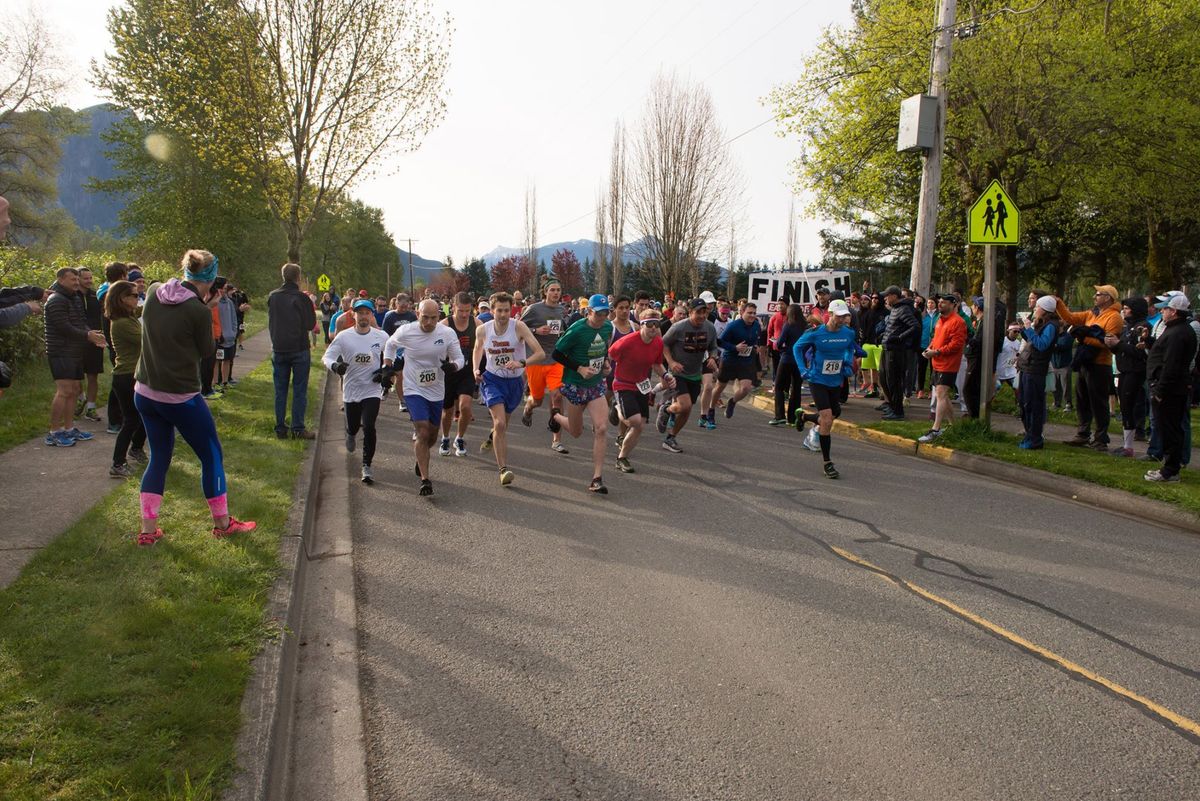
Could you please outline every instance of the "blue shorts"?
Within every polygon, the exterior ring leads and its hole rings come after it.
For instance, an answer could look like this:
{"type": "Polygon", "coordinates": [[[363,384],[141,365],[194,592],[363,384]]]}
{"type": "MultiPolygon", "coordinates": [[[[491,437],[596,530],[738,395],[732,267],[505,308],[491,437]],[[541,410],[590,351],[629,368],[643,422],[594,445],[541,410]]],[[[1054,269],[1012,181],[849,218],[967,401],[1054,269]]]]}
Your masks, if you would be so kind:
{"type": "Polygon", "coordinates": [[[480,394],[485,406],[490,407],[503,403],[506,413],[511,414],[522,403],[524,388],[524,377],[503,377],[484,371],[480,387],[480,394]]]}
{"type": "Polygon", "coordinates": [[[584,406],[593,401],[604,396],[605,385],[601,382],[591,387],[582,387],[564,382],[560,390],[560,392],[563,398],[575,405],[584,406]]]}
{"type": "Polygon", "coordinates": [[[435,426],[440,425],[443,409],[442,401],[430,401],[422,396],[405,394],[404,399],[410,418],[414,422],[426,421],[435,426]]]}

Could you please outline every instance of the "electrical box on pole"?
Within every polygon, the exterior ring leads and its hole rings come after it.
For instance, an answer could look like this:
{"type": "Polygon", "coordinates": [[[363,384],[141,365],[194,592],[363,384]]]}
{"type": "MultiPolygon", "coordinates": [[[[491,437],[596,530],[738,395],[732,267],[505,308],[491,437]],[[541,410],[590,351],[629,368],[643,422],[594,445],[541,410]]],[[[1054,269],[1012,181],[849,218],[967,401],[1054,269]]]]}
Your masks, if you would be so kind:
{"type": "Polygon", "coordinates": [[[937,145],[938,103],[938,98],[931,95],[918,94],[901,101],[897,146],[897,152],[929,151],[937,145]]]}

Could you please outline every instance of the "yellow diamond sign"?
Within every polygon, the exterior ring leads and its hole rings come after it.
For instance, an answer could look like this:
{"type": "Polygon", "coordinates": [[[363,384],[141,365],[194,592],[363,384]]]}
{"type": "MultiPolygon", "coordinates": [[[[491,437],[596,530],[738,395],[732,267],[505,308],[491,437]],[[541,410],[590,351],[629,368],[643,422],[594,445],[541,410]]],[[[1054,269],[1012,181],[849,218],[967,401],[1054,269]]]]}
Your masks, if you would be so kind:
{"type": "Polygon", "coordinates": [[[987,189],[970,208],[968,216],[968,243],[978,245],[1016,245],[1019,239],[1019,211],[997,180],[993,180],[987,189]]]}
{"type": "Polygon", "coordinates": [[[330,288],[331,280],[327,274],[321,274],[317,280],[317,286],[320,292],[326,291],[330,288]]]}

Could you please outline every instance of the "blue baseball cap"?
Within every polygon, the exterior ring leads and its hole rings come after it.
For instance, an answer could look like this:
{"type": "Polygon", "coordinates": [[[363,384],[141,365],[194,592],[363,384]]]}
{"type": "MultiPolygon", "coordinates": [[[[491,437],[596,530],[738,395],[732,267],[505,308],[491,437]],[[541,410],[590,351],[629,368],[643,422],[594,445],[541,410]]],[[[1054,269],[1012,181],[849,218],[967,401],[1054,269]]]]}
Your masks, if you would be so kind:
{"type": "Polygon", "coordinates": [[[598,293],[590,296],[588,303],[588,308],[594,311],[608,311],[610,308],[607,295],[598,293]]]}
{"type": "Polygon", "coordinates": [[[366,299],[359,299],[354,302],[351,309],[365,308],[373,312],[375,308],[373,301],[366,299]]]}

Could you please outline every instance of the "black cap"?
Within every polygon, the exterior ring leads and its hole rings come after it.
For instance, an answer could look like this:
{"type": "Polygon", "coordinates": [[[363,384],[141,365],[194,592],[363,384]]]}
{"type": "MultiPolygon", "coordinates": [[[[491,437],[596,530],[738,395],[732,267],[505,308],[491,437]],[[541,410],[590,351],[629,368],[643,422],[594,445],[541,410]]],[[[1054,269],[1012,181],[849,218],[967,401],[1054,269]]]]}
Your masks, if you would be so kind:
{"type": "Polygon", "coordinates": [[[885,297],[889,295],[893,295],[897,297],[902,296],[902,292],[901,288],[895,285],[890,285],[892,286],[887,287],[881,295],[885,297]]]}
{"type": "Polygon", "coordinates": [[[696,309],[707,309],[708,305],[702,298],[696,298],[689,302],[689,309],[695,310],[696,309]]]}
{"type": "Polygon", "coordinates": [[[845,293],[840,290],[834,290],[830,292],[831,300],[845,300],[845,293]]]}
{"type": "Polygon", "coordinates": [[[822,287],[816,290],[816,295],[827,294],[831,294],[831,290],[827,287],[822,287]]]}

